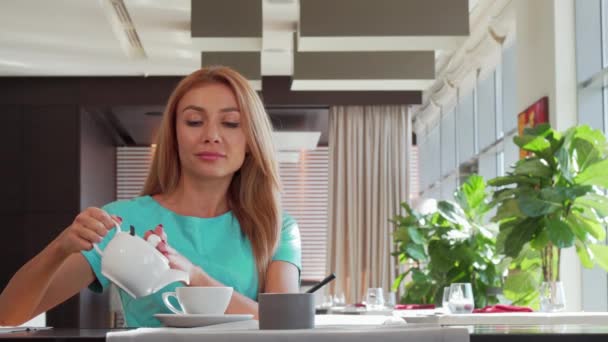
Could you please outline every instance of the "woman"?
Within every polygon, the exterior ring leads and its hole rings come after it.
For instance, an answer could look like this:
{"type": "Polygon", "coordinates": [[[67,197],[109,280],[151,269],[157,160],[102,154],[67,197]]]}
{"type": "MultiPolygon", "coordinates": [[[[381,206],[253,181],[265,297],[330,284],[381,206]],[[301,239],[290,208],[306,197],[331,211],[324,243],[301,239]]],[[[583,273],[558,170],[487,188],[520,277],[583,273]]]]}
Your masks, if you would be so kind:
{"type": "MultiPolygon", "coordinates": [[[[92,243],[98,243],[102,250],[115,233],[115,221],[126,227],[134,226],[137,235],[148,238],[151,230],[163,240],[156,247],[169,258],[171,268],[187,271],[190,276],[190,286],[232,286],[235,290],[226,313],[252,313],[257,319],[257,295],[261,292],[298,292],[301,263],[300,239],[297,225],[291,217],[281,214],[279,203],[279,178],[271,136],[271,126],[258,95],[241,75],[227,67],[209,67],[195,72],[182,80],[173,92],[168,102],[158,136],[157,147],[142,196],[128,201],[117,201],[103,207],[86,209],[50,244],[16,273],[0,296],[0,325],[18,325],[60,304],[87,286],[95,291],[103,291],[110,283],[101,273],[101,258],[92,248],[92,243]]],[[[161,325],[152,315],[169,312],[162,301],[161,294],[184,284],[174,283],[154,294],[136,299],[119,290],[128,327],[161,325]]]]}

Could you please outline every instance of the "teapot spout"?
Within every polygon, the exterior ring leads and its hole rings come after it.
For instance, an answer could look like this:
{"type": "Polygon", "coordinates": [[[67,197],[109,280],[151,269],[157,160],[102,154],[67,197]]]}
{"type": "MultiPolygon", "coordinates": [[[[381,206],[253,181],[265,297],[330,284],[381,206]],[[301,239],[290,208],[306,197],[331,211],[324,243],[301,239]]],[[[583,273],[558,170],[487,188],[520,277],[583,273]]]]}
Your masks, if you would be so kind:
{"type": "Polygon", "coordinates": [[[158,281],[155,287],[154,292],[156,292],[168,285],[174,282],[182,282],[188,285],[190,280],[187,272],[179,270],[172,269],[168,269],[168,270],[164,272],[158,281]]]}

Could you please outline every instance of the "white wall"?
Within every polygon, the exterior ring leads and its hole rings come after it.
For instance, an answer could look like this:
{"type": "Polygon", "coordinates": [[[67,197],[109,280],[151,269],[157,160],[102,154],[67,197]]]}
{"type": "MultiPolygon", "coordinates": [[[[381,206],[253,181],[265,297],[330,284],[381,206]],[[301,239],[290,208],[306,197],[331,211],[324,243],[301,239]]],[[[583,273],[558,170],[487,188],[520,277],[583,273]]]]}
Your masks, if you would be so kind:
{"type": "MultiPolygon", "coordinates": [[[[575,48],[574,0],[515,0],[516,9],[517,43],[517,63],[516,67],[517,83],[517,108],[520,112],[544,96],[549,96],[549,117],[552,127],[561,131],[577,124],[577,108],[575,48]]],[[[567,249],[562,252],[561,276],[566,292],[566,311],[578,311],[582,308],[581,281],[581,265],[573,249],[567,249]]]]}

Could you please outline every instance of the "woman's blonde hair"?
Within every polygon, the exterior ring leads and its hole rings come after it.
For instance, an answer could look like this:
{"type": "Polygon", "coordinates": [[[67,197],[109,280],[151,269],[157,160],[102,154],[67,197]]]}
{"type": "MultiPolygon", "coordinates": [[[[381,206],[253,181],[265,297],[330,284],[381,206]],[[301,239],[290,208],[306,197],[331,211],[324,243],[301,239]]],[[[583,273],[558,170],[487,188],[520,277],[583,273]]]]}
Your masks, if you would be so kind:
{"type": "Polygon", "coordinates": [[[233,213],[240,225],[242,233],[248,237],[251,243],[259,277],[259,293],[264,291],[266,272],[277,245],[280,234],[281,212],[279,201],[279,180],[277,163],[272,138],[272,127],[262,102],[247,80],[237,72],[227,67],[215,66],[200,69],[181,80],[169,98],[157,137],[157,146],[142,194],[147,195],[174,192],[178,184],[181,170],[176,133],[176,113],[178,103],[186,93],[197,86],[213,83],[224,84],[232,90],[236,98],[241,114],[241,122],[247,142],[248,150],[241,168],[234,175],[228,191],[228,202],[233,213]]]}

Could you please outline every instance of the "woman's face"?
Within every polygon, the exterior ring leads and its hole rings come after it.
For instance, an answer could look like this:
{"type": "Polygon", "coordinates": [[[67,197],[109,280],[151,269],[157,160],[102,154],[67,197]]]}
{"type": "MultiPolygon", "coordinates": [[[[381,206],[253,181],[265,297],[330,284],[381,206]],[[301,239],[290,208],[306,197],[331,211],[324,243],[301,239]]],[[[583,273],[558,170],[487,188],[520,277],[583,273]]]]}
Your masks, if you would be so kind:
{"type": "Polygon", "coordinates": [[[233,175],[243,164],[247,147],[246,138],[241,123],[241,115],[235,96],[230,88],[220,83],[211,83],[194,87],[182,97],[177,106],[176,121],[176,131],[180,161],[183,172],[200,179],[215,178],[219,179],[226,178],[231,179],[233,175]]]}

